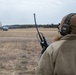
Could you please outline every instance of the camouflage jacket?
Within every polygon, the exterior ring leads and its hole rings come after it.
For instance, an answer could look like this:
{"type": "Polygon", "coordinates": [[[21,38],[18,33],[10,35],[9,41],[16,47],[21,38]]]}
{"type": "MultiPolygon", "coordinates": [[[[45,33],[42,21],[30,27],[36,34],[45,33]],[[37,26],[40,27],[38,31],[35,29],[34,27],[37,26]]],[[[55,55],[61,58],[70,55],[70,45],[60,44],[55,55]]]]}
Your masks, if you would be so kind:
{"type": "Polygon", "coordinates": [[[40,59],[38,63],[38,65],[36,71],[36,75],[76,75],[76,34],[70,34],[64,37],[60,40],[53,43],[49,46],[40,59]]]}

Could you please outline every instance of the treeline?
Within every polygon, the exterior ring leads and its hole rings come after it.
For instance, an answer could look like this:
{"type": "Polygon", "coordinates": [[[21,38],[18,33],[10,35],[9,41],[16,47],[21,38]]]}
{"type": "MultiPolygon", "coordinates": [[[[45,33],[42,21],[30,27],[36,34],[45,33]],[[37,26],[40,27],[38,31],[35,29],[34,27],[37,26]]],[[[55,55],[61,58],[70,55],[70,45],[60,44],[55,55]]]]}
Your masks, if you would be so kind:
{"type": "MultiPolygon", "coordinates": [[[[30,25],[5,25],[10,28],[8,29],[12,29],[23,28],[35,28],[36,26],[32,24],[30,25]]],[[[46,25],[38,25],[38,27],[47,28],[57,28],[58,26],[58,24],[48,24],[46,25]]]]}

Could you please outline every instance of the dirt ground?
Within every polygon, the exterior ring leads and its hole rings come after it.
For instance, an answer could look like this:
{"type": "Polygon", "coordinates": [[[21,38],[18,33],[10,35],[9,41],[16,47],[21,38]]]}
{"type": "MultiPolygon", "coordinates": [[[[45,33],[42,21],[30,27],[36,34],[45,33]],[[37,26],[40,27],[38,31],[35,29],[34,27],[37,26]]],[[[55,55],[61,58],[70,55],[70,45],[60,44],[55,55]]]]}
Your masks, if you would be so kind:
{"type": "MultiPolygon", "coordinates": [[[[8,31],[4,31],[0,30],[0,75],[35,75],[35,69],[39,60],[40,56],[40,54],[41,50],[42,50],[38,40],[37,37],[37,33],[35,28],[28,28],[26,29],[9,29],[8,31]]],[[[41,33],[42,32],[46,38],[49,44],[51,44],[51,38],[55,35],[57,34],[57,29],[53,28],[41,28],[39,29],[41,33]]]]}

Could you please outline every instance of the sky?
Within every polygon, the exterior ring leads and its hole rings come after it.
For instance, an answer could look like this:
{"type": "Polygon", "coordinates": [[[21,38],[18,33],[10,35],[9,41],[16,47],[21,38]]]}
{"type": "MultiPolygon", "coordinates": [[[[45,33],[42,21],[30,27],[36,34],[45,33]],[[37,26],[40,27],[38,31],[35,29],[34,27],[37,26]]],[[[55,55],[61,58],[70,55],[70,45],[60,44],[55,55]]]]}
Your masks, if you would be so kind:
{"type": "Polygon", "coordinates": [[[61,20],[63,16],[64,16],[70,13],[76,13],[76,0],[0,0],[0,21],[2,24],[3,25],[7,25],[22,24],[34,24],[34,15],[33,15],[35,12],[37,24],[50,24],[54,23],[55,24],[60,23],[61,20]]]}

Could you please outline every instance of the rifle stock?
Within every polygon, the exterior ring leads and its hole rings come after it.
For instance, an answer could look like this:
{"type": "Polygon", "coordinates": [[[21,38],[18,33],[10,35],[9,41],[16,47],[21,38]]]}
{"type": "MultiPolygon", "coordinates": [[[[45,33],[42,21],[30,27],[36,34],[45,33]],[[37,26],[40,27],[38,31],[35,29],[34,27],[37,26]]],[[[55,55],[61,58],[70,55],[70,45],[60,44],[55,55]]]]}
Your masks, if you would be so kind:
{"type": "Polygon", "coordinates": [[[34,20],[37,32],[39,37],[39,41],[42,48],[41,54],[43,54],[46,49],[48,46],[48,44],[43,34],[44,33],[39,32],[37,23],[36,22],[36,17],[34,12],[34,20]]]}

